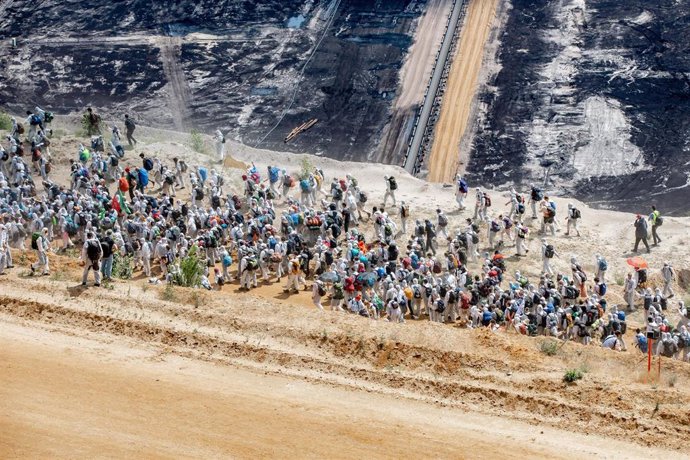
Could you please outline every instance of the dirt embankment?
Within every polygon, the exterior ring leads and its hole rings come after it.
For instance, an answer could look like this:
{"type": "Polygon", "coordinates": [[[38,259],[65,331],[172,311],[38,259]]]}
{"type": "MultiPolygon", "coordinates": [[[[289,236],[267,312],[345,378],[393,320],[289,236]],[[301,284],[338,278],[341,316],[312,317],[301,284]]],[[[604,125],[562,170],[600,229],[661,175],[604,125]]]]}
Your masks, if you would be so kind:
{"type": "MultiPolygon", "coordinates": [[[[162,445],[170,455],[183,455],[185,450],[197,444],[212,456],[217,449],[249,455],[284,455],[301,451],[299,439],[321,426],[330,434],[317,440],[314,457],[332,453],[329,449],[353,435],[361,443],[335,456],[357,454],[366,445],[388,446],[387,432],[400,430],[394,440],[425,427],[420,436],[435,447],[437,455],[448,456],[466,438],[472,439],[465,426],[456,427],[462,436],[452,441],[444,435],[445,419],[423,422],[424,417],[435,413],[427,404],[444,405],[453,417],[477,417],[480,433],[499,416],[508,416],[535,438],[546,426],[649,446],[682,449],[690,431],[690,395],[682,384],[670,387],[665,379],[656,387],[642,384],[640,354],[609,354],[599,348],[566,343],[553,358],[539,353],[538,340],[480,330],[473,331],[427,323],[396,325],[310,309],[292,297],[282,300],[232,292],[208,293],[177,289],[174,302],[159,300],[166,295],[164,287],[132,282],[118,282],[106,289],[84,289],[78,285],[78,269],[57,256],[54,270],[59,276],[32,278],[20,273],[0,279],[0,319],[9,331],[19,323],[32,328],[12,347],[3,347],[3,394],[2,426],[26,433],[0,447],[28,453],[26,441],[71,433],[81,412],[89,429],[79,438],[57,443],[66,449],[88,441],[112,421],[115,427],[101,442],[126,453],[126,439],[135,439],[147,446],[162,445]],[[44,358],[21,341],[66,332],[75,342],[68,354],[44,358]],[[122,349],[146,351],[148,358],[131,368],[121,369],[122,349]],[[565,369],[586,367],[586,377],[574,387],[561,382],[565,369]],[[163,418],[162,401],[172,413],[163,424],[147,424],[145,431],[133,436],[130,425],[163,418]],[[190,379],[188,370],[203,366],[213,379],[210,387],[190,379]],[[407,408],[405,401],[422,411],[419,419],[409,415],[400,419],[396,410],[383,416],[390,407],[407,408]],[[370,407],[379,417],[359,415],[348,406],[349,397],[370,407]],[[296,384],[311,396],[324,395],[308,403],[285,390],[296,384]],[[41,371],[28,381],[18,380],[33,362],[41,371]],[[226,438],[234,414],[247,424],[226,438]],[[186,380],[180,384],[175,368],[181,357],[193,362],[178,366],[186,380]],[[29,384],[42,399],[29,398],[21,391],[29,384]],[[99,351],[80,348],[89,340],[97,339],[99,351]],[[252,442],[237,434],[244,432],[249,439],[253,422],[257,436],[252,442]],[[78,387],[88,398],[87,404],[75,397],[78,387]],[[52,396],[45,382],[55,382],[56,396],[52,396]],[[253,385],[246,384],[244,374],[251,369],[253,385]],[[269,422],[271,413],[280,414],[274,428],[269,422]],[[104,407],[108,416],[94,413],[93,407],[104,407]],[[161,386],[151,380],[151,373],[160,374],[161,386]],[[75,385],[68,376],[84,375],[75,385]],[[215,387],[223,387],[219,394],[207,395],[215,387]],[[199,363],[223,364],[219,369],[199,363]],[[369,402],[362,392],[375,394],[369,402]],[[188,441],[172,442],[178,435],[188,441]],[[14,419],[19,407],[24,416],[14,419]],[[265,382],[255,372],[269,376],[265,382]],[[154,370],[145,362],[155,361],[154,370]]],[[[690,377],[690,365],[663,360],[664,374],[685,383],[690,377]]],[[[551,446],[535,447],[513,432],[527,455],[538,455],[544,447],[552,455],[559,453],[551,446]]],[[[489,457],[508,450],[510,446],[499,444],[488,449],[489,457]]],[[[397,450],[391,447],[379,452],[382,457],[397,450]]]]}

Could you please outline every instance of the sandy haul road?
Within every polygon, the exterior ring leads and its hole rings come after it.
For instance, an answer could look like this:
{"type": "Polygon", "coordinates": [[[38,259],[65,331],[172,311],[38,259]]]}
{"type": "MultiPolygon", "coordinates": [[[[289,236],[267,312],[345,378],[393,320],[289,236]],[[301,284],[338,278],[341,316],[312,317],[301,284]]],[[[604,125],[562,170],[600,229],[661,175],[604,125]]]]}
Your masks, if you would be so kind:
{"type": "MultiPolygon", "coordinates": [[[[5,323],[0,333],[0,457],[5,458],[93,458],[114,457],[169,458],[174,457],[235,458],[414,458],[427,457],[498,458],[509,454],[532,458],[575,458],[596,452],[613,457],[627,457],[624,444],[591,436],[587,437],[428,405],[392,397],[351,391],[278,376],[264,375],[233,367],[221,366],[160,354],[153,350],[108,343],[108,339],[76,337],[5,323]],[[558,446],[565,440],[577,448],[564,452],[558,446]]],[[[652,454],[644,449],[634,455],[652,454]]]]}
{"type": "Polygon", "coordinates": [[[461,139],[470,121],[470,113],[476,90],[484,53],[484,47],[494,19],[498,0],[468,0],[469,4],[461,31],[458,47],[450,70],[439,119],[435,127],[433,143],[429,160],[428,180],[435,182],[452,182],[459,165],[460,158],[463,153],[459,151],[461,139]]]}

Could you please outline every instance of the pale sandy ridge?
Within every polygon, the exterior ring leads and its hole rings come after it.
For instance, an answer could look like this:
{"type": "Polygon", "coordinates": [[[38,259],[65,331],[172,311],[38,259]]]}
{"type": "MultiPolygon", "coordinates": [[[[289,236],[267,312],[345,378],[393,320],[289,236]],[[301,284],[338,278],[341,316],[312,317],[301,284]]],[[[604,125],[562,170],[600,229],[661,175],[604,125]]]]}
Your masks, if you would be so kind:
{"type": "Polygon", "coordinates": [[[495,17],[496,8],[499,0],[469,0],[469,4],[461,32],[459,45],[450,70],[439,119],[435,127],[433,142],[429,162],[427,180],[434,182],[445,182],[452,181],[457,171],[462,153],[459,149],[460,143],[467,126],[471,125],[470,114],[476,92],[484,51],[485,44],[495,17]]]}

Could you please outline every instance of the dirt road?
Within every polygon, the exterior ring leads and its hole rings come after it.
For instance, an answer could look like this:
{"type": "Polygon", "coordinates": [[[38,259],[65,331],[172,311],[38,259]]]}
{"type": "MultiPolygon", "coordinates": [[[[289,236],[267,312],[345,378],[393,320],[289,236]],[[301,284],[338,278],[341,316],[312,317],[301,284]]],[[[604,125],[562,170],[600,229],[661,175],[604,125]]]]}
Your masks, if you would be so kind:
{"type": "Polygon", "coordinates": [[[474,98],[486,42],[495,13],[498,0],[470,0],[463,26],[457,52],[450,70],[439,119],[436,125],[434,139],[429,162],[428,180],[435,182],[448,182],[452,181],[464,152],[459,152],[460,142],[466,128],[472,123],[469,119],[472,103],[474,98]]]}
{"type": "Polygon", "coordinates": [[[537,430],[530,426],[375,394],[359,393],[282,377],[262,375],[232,367],[223,367],[171,356],[162,356],[154,351],[52,332],[38,332],[33,328],[4,323],[0,333],[0,457],[4,458],[189,457],[250,457],[351,458],[432,457],[495,458],[510,454],[533,458],[573,458],[597,451],[613,456],[623,451],[623,444],[588,436],[587,447],[565,452],[558,449],[565,436],[573,446],[584,446],[579,436],[554,430],[537,430]]]}

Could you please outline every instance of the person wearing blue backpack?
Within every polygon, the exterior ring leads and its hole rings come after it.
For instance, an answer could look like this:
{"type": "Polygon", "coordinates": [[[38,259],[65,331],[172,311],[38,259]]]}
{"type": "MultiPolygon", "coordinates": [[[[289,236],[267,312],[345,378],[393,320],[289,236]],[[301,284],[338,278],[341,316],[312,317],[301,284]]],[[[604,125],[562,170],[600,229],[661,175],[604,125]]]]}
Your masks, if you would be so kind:
{"type": "Polygon", "coordinates": [[[269,189],[273,192],[275,196],[279,196],[279,193],[277,189],[277,185],[280,179],[280,169],[274,166],[269,165],[267,168],[268,169],[269,189]]]}
{"type": "Polygon", "coordinates": [[[221,254],[221,258],[223,278],[228,282],[232,282],[234,281],[233,277],[229,273],[229,269],[233,262],[232,258],[227,249],[223,247],[223,250],[221,254]]]}
{"type": "Polygon", "coordinates": [[[596,276],[602,283],[605,283],[605,276],[608,268],[608,264],[605,258],[600,255],[601,254],[596,254],[596,265],[597,269],[596,276]]]}
{"type": "Polygon", "coordinates": [[[459,173],[456,177],[457,190],[456,191],[456,201],[458,204],[460,210],[464,210],[466,208],[464,204],[464,200],[466,199],[469,189],[468,184],[462,176],[459,173]]]}
{"type": "Polygon", "coordinates": [[[144,168],[139,168],[138,172],[137,189],[142,193],[143,193],[149,182],[149,178],[148,171],[144,168]]]}

